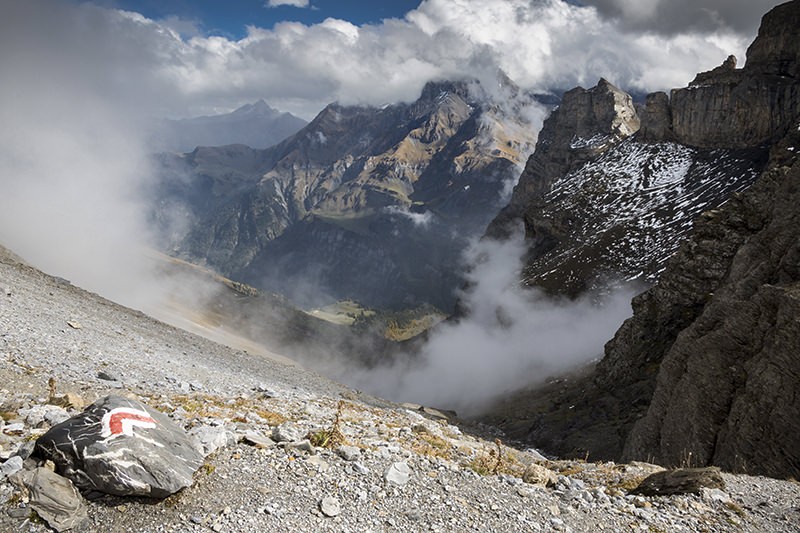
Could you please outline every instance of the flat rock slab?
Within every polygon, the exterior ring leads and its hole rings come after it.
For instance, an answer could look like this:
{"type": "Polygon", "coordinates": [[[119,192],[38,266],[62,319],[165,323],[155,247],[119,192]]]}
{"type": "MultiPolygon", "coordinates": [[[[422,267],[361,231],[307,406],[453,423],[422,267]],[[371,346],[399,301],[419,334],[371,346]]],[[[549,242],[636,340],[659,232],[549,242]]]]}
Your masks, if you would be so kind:
{"type": "Polygon", "coordinates": [[[53,427],[36,442],[36,455],[52,460],[56,464],[58,472],[71,480],[78,488],[123,496],[140,496],[163,498],[191,485],[193,474],[203,462],[203,457],[184,431],[163,414],[137,401],[117,396],[108,396],[90,405],[84,412],[53,427]]]}
{"type": "Polygon", "coordinates": [[[704,489],[724,489],[725,485],[719,469],[715,466],[705,468],[692,468],[660,471],[646,477],[632,493],[647,496],[669,495],[693,493],[699,493],[704,489]]]}
{"type": "Polygon", "coordinates": [[[42,519],[46,521],[49,526],[59,532],[75,528],[83,524],[87,519],[88,515],[83,499],[71,481],[45,468],[40,468],[35,469],[25,483],[30,492],[30,505],[42,519]]]}

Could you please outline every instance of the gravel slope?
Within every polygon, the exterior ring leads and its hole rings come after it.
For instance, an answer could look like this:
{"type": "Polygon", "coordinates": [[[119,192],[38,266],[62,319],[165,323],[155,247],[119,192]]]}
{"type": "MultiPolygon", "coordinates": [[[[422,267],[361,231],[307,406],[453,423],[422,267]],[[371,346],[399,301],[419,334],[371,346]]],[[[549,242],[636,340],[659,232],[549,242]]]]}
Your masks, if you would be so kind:
{"type": "MultiPolygon", "coordinates": [[[[20,263],[5,250],[0,250],[0,408],[6,420],[0,427],[0,456],[3,460],[46,429],[29,423],[24,410],[47,402],[49,378],[54,378],[59,392],[75,392],[88,402],[111,392],[132,395],[164,411],[189,430],[202,426],[225,428],[239,441],[210,454],[191,488],[160,502],[106,496],[88,504],[89,518],[80,531],[576,531],[800,531],[800,486],[796,482],[724,474],[727,489],[700,494],[646,498],[626,492],[655,467],[651,465],[541,461],[553,474],[555,485],[547,487],[522,481],[528,465],[540,459],[534,451],[520,451],[492,441],[491,428],[462,428],[447,420],[357,393],[301,368],[227,348],[119,306],[20,263]],[[335,428],[341,433],[341,441],[329,449],[298,443],[307,434],[335,428]],[[247,432],[270,436],[277,425],[289,440],[256,448],[243,439],[247,432]],[[22,421],[25,430],[8,434],[8,427],[22,421]]],[[[24,496],[0,476],[0,531],[44,531],[48,528],[31,515],[24,496]]]]}

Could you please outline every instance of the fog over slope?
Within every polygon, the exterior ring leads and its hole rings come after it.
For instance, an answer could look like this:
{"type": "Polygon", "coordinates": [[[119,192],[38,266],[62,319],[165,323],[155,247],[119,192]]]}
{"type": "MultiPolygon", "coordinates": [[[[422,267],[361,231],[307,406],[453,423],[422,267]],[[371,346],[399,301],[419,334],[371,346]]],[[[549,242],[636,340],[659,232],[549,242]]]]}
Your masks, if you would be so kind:
{"type": "Polygon", "coordinates": [[[353,368],[345,364],[344,368],[325,368],[327,372],[346,383],[387,398],[456,410],[460,415],[475,415],[503,394],[527,386],[544,383],[546,379],[602,356],[603,345],[609,340],[622,322],[631,315],[630,300],[640,286],[621,285],[605,294],[592,294],[575,300],[555,299],[535,290],[523,289],[520,284],[520,272],[526,247],[520,230],[506,242],[485,239],[474,243],[466,255],[468,286],[461,295],[467,315],[456,321],[444,323],[434,329],[418,355],[399,357],[396,363],[368,369],[353,368]]]}

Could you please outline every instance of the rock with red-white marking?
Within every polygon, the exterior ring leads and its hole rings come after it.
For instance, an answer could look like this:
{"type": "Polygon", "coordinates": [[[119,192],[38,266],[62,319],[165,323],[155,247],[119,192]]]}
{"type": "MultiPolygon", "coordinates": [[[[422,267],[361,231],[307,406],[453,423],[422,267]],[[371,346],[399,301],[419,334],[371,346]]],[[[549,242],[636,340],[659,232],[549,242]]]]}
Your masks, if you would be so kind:
{"type": "Polygon", "coordinates": [[[94,491],[123,496],[142,496],[163,498],[191,485],[193,474],[203,462],[203,458],[184,431],[163,414],[138,401],[117,396],[108,396],[90,405],[85,411],[53,427],[36,442],[36,455],[55,461],[59,473],[72,480],[77,487],[85,491],[94,491]]]}

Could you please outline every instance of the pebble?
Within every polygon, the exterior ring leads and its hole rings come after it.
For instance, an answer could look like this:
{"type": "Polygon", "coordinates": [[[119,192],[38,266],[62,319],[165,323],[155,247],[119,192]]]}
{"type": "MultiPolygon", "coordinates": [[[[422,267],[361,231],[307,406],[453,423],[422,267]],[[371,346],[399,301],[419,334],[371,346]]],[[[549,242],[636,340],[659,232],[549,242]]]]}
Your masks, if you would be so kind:
{"type": "Polygon", "coordinates": [[[341,505],[338,499],[331,496],[325,496],[321,501],[319,505],[321,511],[325,516],[330,517],[335,517],[342,513],[341,505]]]}
{"type": "Polygon", "coordinates": [[[384,477],[387,483],[402,487],[408,483],[410,479],[411,471],[409,466],[406,462],[402,461],[393,463],[385,472],[384,477]]]}

